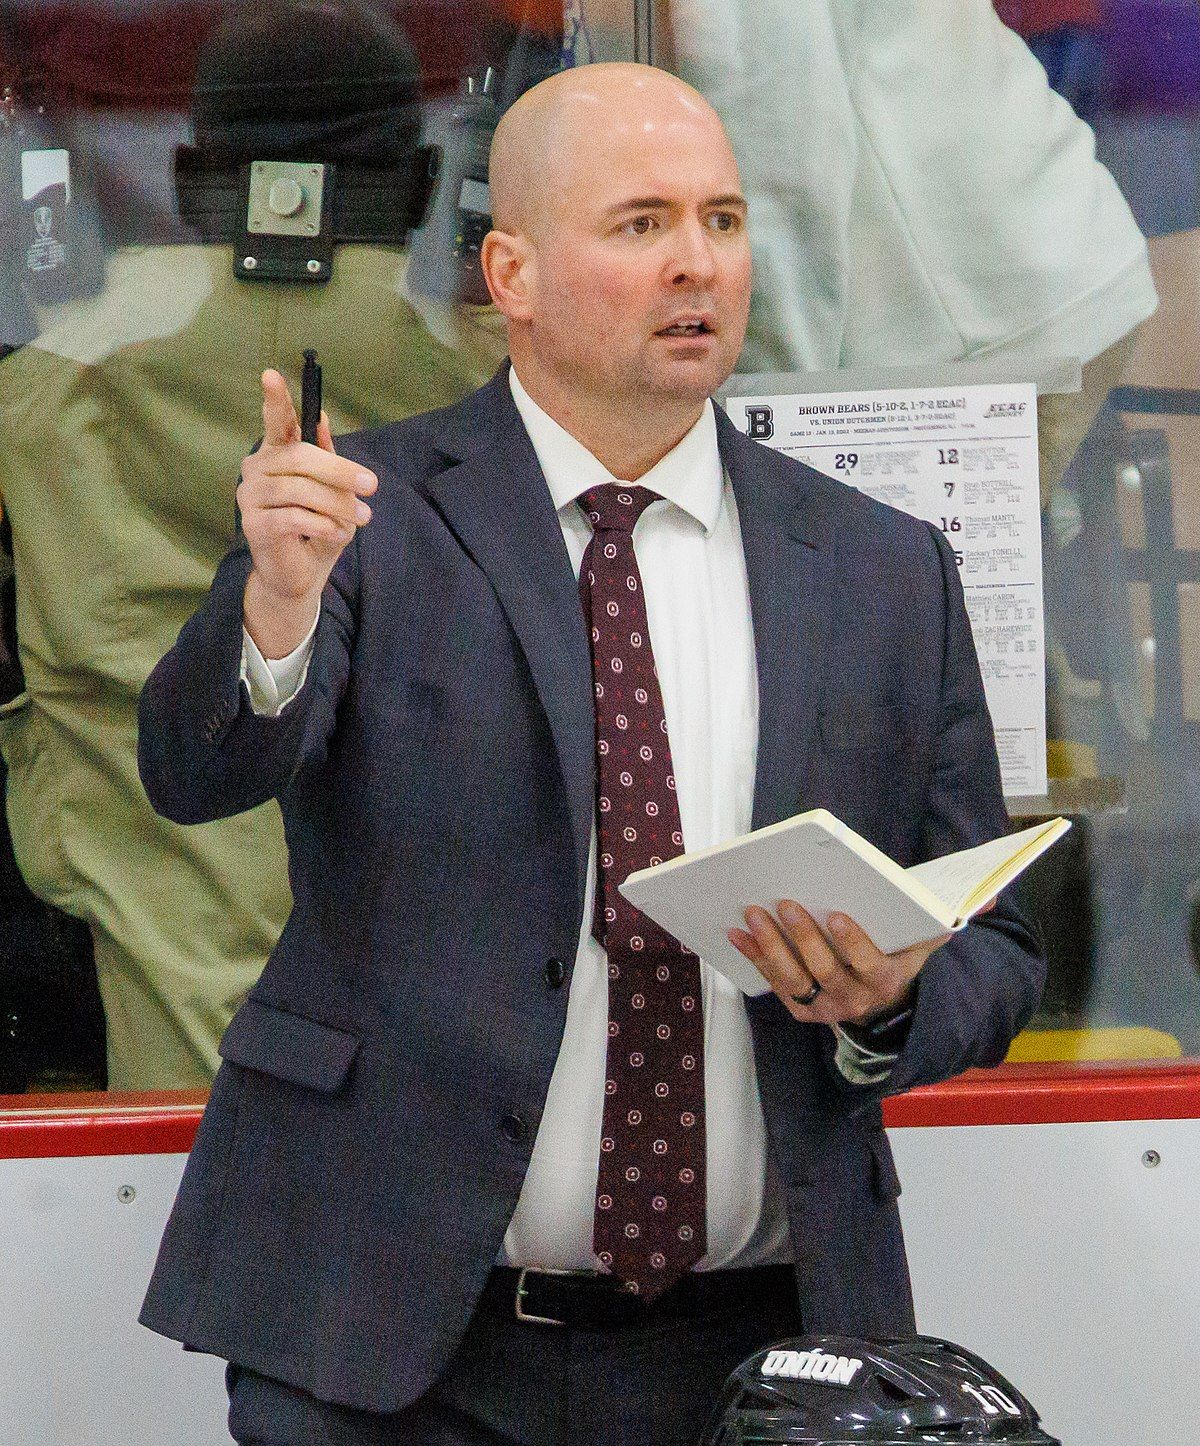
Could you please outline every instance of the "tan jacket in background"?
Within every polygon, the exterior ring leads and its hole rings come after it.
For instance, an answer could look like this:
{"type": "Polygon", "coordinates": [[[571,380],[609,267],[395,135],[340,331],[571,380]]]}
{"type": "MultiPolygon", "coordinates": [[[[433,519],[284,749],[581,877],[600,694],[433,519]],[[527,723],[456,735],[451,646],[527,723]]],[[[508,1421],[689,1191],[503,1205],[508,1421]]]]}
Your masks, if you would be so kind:
{"type": "Polygon", "coordinates": [[[343,247],[329,286],[255,285],[235,280],[230,248],[181,246],[125,250],[111,259],[104,295],[42,312],[40,339],[0,364],[0,423],[6,443],[0,487],[13,530],[21,659],[29,690],[0,716],[0,745],[9,769],[8,812],[18,864],[36,894],[91,925],[108,1028],[110,1088],[151,1089],[208,1085],[217,1065],[216,1042],[273,946],[291,909],[284,838],[276,803],[222,822],[187,828],[169,824],[149,808],[136,768],[136,700],[147,676],[203,599],[233,536],[235,490],[241,459],[261,432],[261,370],[275,365],[296,384],[304,347],[316,347],[324,370],[326,407],[336,434],[451,403],[487,379],[504,350],[503,337],[485,312],[474,322],[445,308],[429,307],[424,320],[404,298],[405,252],[385,248],[343,247]]]}

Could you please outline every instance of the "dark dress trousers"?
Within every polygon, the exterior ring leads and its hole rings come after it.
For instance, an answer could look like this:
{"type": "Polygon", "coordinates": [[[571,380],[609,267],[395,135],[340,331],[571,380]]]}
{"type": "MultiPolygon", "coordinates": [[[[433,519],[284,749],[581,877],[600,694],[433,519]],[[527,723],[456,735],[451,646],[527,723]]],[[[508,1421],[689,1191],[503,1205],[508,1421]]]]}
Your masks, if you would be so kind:
{"type": "MultiPolygon", "coordinates": [[[[255,716],[239,680],[247,549],[236,546],[141,696],[139,759],[154,807],[180,824],[215,819],[279,797],[288,838],[295,909],[260,979],[224,1036],[222,1065],[164,1239],[141,1320],[152,1329],[330,1401],[395,1413],[428,1389],[461,1339],[515,1209],[560,1043],[582,908],[595,794],[590,657],[577,588],[551,498],[502,373],[459,405],[340,440],[338,449],[379,473],[373,519],[341,557],[326,589],[307,685],[279,718],[255,716]]],[[[761,710],[753,825],[824,805],[904,865],[980,842],[1006,829],[994,742],[952,553],[939,532],[741,436],[718,409],[720,452],[738,502],[756,645],[761,710]]],[[[805,1328],[871,1334],[912,1331],[915,1322],[880,1096],[999,1061],[1038,999],[1044,970],[1035,939],[1005,898],[933,956],[923,972],[909,1037],[886,1086],[851,1086],[834,1067],[831,1030],[796,1022],[772,994],[747,1000],[770,1151],[785,1191],[805,1328]]]]}

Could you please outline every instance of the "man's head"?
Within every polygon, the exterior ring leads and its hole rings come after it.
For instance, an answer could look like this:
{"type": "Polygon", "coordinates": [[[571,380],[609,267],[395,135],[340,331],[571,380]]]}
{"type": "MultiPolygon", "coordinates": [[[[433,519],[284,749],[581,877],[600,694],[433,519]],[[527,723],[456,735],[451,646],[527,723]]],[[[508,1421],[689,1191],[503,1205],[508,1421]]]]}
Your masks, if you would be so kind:
{"type": "Polygon", "coordinates": [[[561,72],[530,90],[505,114],[496,132],[491,160],[491,193],[495,228],[484,245],[484,266],[493,298],[508,319],[511,355],[523,382],[570,405],[694,409],[731,374],[742,346],[749,303],[751,269],[745,211],[736,164],[720,120],[706,101],[686,84],[654,68],[629,64],[602,64],[561,72]]]}

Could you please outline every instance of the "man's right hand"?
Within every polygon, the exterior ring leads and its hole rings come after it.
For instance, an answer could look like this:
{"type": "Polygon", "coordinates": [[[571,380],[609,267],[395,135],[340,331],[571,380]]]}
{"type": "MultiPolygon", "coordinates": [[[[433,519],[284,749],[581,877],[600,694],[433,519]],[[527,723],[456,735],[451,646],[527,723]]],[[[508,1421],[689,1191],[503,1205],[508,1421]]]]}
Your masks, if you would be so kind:
{"type": "Polygon", "coordinates": [[[316,446],[302,442],[299,420],[286,383],[278,371],[268,370],[262,376],[264,437],[259,449],[244,460],[237,499],[253,563],[244,598],[245,628],[268,659],[286,656],[300,644],[318,614],[322,590],[343,549],[372,514],[363,498],[374,493],[379,483],[374,473],[336,454],[326,414],[321,415],[316,446]]]}

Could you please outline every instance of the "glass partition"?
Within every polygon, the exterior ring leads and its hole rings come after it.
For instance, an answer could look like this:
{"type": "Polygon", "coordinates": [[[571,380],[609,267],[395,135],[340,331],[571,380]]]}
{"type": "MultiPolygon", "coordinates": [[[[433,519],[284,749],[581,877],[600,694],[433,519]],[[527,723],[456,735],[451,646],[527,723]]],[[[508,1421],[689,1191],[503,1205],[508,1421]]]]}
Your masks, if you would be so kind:
{"type": "Polygon", "coordinates": [[[1195,339],[1200,289],[1200,7],[1191,0],[1005,0],[907,6],[676,0],[658,14],[657,56],[709,96],[730,129],[750,196],[758,291],[743,370],[882,369],[968,361],[1036,373],[1059,356],[1083,362],[1082,392],[1039,397],[1048,702],[1048,796],[1009,804],[1026,818],[1069,813],[1075,828],[1018,886],[1046,936],[1051,972],[1043,1005],[1012,1058],[1156,1057],[1200,1049],[1200,806],[1196,789],[1200,626],[1194,447],[1200,433],[1200,356],[1195,339]]]}
{"type": "Polygon", "coordinates": [[[478,243],[487,228],[487,150],[497,118],[520,92],[565,64],[633,56],[634,13],[627,4],[572,8],[514,0],[255,0],[227,4],[164,0],[5,0],[0,7],[0,203],[4,211],[0,304],[4,619],[0,701],[8,828],[0,843],[1,1089],[107,1083],[113,1089],[191,1088],[211,1081],[223,1026],[256,977],[291,908],[282,825],[275,803],[221,823],[181,829],[155,816],[143,794],[136,768],[136,700],[144,679],[198,605],[235,532],[234,491],[240,460],[260,433],[261,370],[277,366],[297,389],[304,350],[317,350],[335,435],[455,401],[490,377],[505,349],[478,273],[478,243]]]}
{"type": "Polygon", "coordinates": [[[0,735],[11,843],[0,835],[0,1087],[193,1088],[211,1080],[219,1035],[268,953],[291,908],[278,807],[183,829],[154,816],[137,779],[135,707],[141,684],[201,600],[233,535],[237,464],[258,435],[261,369],[277,366],[297,388],[304,349],[318,351],[335,434],[450,403],[490,376],[505,346],[479,278],[476,249],[487,224],[487,146],[498,115],[532,83],[566,65],[648,57],[696,84],[725,118],[750,196],[757,283],[743,372],[907,367],[987,360],[1030,371],[1065,357],[1083,362],[1083,391],[1040,399],[1051,781],[1047,798],[1021,801],[1029,817],[1067,811],[1076,827],[1021,885],[1048,941],[1052,976],[1041,1012],[1014,1052],[1020,1058],[1145,1057],[1200,1049],[1196,740],[1200,722],[1200,577],[1194,444],[1200,434],[1200,8],[1192,0],[1018,1],[882,6],[866,0],[108,0],[0,0],[0,425],[0,588],[0,735]]]}

